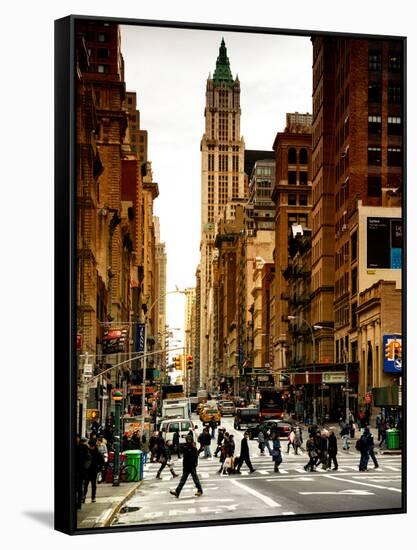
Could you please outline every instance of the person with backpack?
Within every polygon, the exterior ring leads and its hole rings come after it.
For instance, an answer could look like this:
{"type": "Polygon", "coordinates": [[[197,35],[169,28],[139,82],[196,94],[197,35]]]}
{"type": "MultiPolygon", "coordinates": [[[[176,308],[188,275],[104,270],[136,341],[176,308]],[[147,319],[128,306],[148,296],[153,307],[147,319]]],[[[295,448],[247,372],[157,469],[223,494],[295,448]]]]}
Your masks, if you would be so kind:
{"type": "Polygon", "coordinates": [[[310,435],[306,445],[307,452],[309,457],[309,462],[304,466],[304,470],[308,471],[309,470],[312,472],[317,470],[315,468],[318,457],[317,447],[315,441],[314,436],[310,435]]]}
{"type": "Polygon", "coordinates": [[[218,454],[221,450],[222,443],[224,438],[225,430],[226,429],[219,428],[217,438],[217,446],[214,455],[217,459],[218,455],[218,454]]]}
{"type": "Polygon", "coordinates": [[[360,452],[361,456],[360,455],[359,470],[361,472],[367,472],[367,467],[369,459],[369,443],[368,438],[366,433],[363,433],[360,438],[356,441],[355,448],[360,452]]]}
{"type": "Polygon", "coordinates": [[[265,455],[264,448],[265,450],[265,435],[263,431],[261,430],[260,429],[258,436],[258,447],[260,450],[261,457],[265,455]]]}
{"type": "Polygon", "coordinates": [[[374,440],[373,436],[368,427],[366,427],[364,431],[364,434],[367,438],[368,446],[368,450],[369,456],[372,460],[374,464],[375,469],[379,467],[379,464],[376,458],[374,450],[374,440]]]}
{"type": "Polygon", "coordinates": [[[282,462],[281,443],[278,435],[275,431],[272,435],[272,459],[274,463],[274,472],[279,473],[279,467],[282,462]]]}
{"type": "Polygon", "coordinates": [[[350,429],[348,423],[345,423],[342,428],[340,434],[343,440],[343,445],[342,449],[345,450],[349,450],[349,441],[350,429]]]}

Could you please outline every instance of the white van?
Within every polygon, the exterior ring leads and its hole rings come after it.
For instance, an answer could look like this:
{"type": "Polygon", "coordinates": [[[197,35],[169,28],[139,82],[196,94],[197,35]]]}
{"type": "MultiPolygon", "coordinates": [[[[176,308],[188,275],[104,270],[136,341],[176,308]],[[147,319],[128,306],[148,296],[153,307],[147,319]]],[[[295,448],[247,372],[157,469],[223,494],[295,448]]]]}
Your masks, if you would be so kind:
{"type": "Polygon", "coordinates": [[[185,437],[189,432],[191,428],[192,431],[195,427],[194,424],[190,419],[184,418],[177,418],[175,419],[166,419],[161,421],[159,429],[162,433],[163,438],[167,443],[168,445],[172,445],[173,437],[176,430],[179,430],[180,441],[180,445],[185,445],[185,437]]]}

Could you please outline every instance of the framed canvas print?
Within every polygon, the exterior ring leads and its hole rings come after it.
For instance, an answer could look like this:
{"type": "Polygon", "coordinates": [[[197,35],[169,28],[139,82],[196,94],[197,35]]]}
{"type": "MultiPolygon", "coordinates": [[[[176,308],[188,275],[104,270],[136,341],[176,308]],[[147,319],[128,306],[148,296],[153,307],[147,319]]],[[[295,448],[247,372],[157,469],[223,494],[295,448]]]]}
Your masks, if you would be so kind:
{"type": "Polygon", "coordinates": [[[71,16],[55,21],[56,219],[55,231],[56,301],[56,417],[56,530],[75,534],[401,513],[406,511],[405,474],[406,377],[405,352],[405,222],[406,38],[400,37],[160,21],[71,16]]]}

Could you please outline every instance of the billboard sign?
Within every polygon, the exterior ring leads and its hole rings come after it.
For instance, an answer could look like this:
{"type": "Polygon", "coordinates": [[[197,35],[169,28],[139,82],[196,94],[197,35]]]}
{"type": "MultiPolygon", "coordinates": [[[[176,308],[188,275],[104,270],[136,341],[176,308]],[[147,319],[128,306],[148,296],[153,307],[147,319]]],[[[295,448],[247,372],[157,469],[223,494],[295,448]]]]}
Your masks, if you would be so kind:
{"type": "Polygon", "coordinates": [[[374,217],[367,217],[367,269],[401,269],[402,265],[403,229],[403,224],[402,219],[398,218],[374,217]]]}

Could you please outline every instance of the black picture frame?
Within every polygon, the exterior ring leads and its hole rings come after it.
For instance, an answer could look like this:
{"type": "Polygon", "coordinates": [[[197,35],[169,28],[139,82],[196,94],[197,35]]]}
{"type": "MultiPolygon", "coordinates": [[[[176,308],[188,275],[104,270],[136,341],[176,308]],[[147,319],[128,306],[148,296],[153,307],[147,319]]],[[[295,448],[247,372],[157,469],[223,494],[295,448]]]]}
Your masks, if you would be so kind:
{"type": "MultiPolygon", "coordinates": [[[[316,36],[401,41],[403,58],[402,75],[404,85],[402,95],[404,117],[402,159],[404,188],[402,196],[403,228],[402,285],[403,297],[407,295],[406,267],[407,263],[406,185],[407,177],[406,150],[407,146],[406,47],[406,37],[381,35],[348,33],[216,24],[77,15],[71,15],[55,21],[55,249],[55,421],[55,529],[70,535],[182,528],[301,520],[346,517],[346,513],[313,513],[290,516],[232,519],[223,518],[211,520],[163,523],[148,525],[121,526],[78,529],[76,523],[75,488],[75,455],[77,376],[75,302],[76,219],[75,214],[76,189],[75,142],[76,127],[75,118],[75,25],[77,21],[97,21],[125,25],[173,29],[213,30],[212,31],[312,37],[316,36]]],[[[407,457],[404,451],[401,458],[402,468],[402,508],[349,512],[349,517],[373,515],[402,514],[407,512],[407,457]]],[[[407,447],[407,363],[403,363],[403,452],[407,447]]],[[[407,323],[405,309],[403,304],[402,317],[404,358],[407,351],[407,323]]]]}

